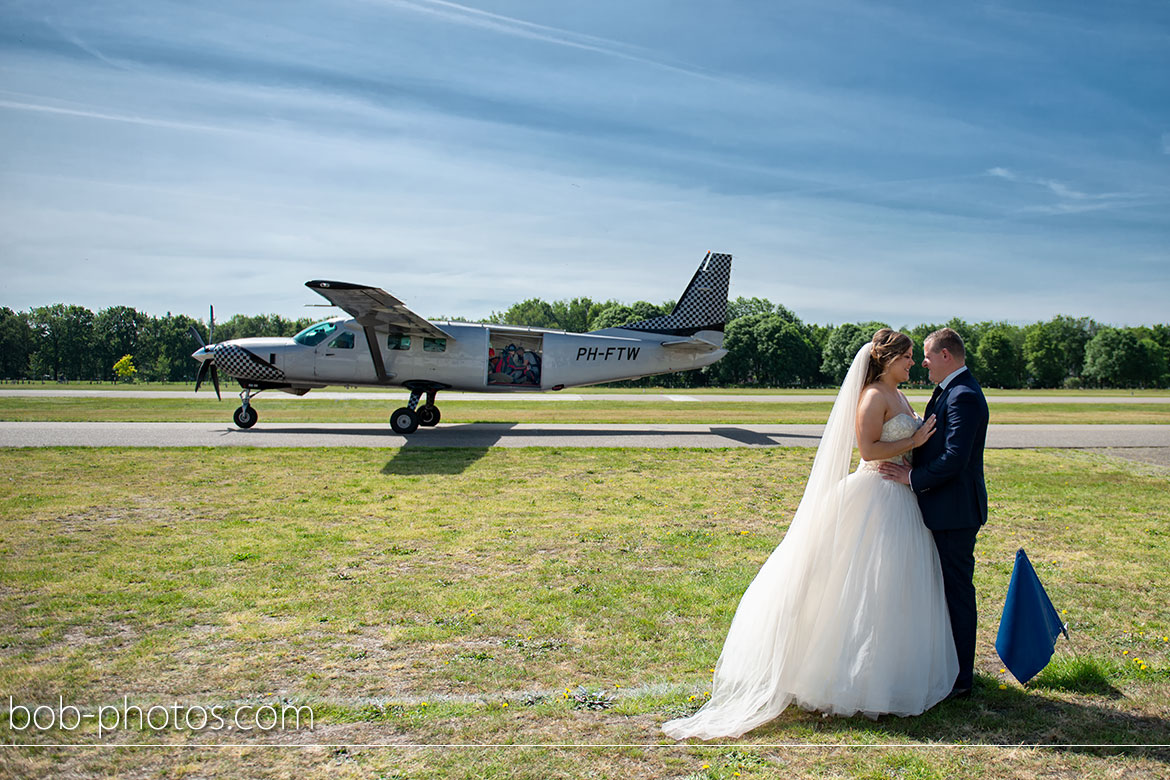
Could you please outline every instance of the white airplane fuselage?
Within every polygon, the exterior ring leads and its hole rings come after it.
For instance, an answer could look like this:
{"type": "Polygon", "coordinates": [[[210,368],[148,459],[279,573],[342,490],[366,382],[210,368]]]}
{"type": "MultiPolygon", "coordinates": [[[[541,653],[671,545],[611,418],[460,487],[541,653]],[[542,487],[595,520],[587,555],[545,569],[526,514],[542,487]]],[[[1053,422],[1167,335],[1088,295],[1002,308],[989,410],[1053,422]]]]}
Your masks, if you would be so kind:
{"type": "MultiPolygon", "coordinates": [[[[299,343],[292,338],[242,338],[213,344],[196,351],[192,356],[201,361],[215,357],[222,371],[245,384],[253,382],[299,394],[329,385],[384,387],[423,382],[463,391],[496,392],[555,390],[699,368],[714,363],[727,353],[721,347],[702,352],[676,350],[661,344],[675,339],[670,335],[634,332],[615,328],[593,333],[579,333],[501,325],[454,322],[436,322],[451,339],[410,338],[405,348],[391,348],[391,340],[381,333],[377,347],[382,357],[386,379],[380,380],[367,342],[366,331],[352,318],[335,318],[328,321],[337,325],[328,338],[314,345],[299,343]],[[502,346],[514,342],[528,345],[539,357],[539,366],[522,381],[513,382],[492,369],[502,346]],[[228,360],[240,348],[252,354],[245,359],[228,360]]],[[[705,333],[713,343],[721,344],[723,333],[705,333]]],[[[402,342],[395,338],[393,345],[402,347],[402,342]]]]}

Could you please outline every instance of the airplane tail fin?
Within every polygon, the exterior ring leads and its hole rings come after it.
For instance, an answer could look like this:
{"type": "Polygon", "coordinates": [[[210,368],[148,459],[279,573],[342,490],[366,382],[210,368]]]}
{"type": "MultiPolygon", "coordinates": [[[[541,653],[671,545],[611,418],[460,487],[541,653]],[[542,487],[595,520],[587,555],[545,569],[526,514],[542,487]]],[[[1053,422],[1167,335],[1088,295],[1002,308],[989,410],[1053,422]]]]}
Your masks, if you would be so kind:
{"type": "Polygon", "coordinates": [[[704,259],[681,297],[670,314],[620,326],[621,329],[652,332],[680,336],[692,336],[701,331],[712,331],[723,332],[726,323],[728,294],[732,255],[709,252],[704,259]]]}

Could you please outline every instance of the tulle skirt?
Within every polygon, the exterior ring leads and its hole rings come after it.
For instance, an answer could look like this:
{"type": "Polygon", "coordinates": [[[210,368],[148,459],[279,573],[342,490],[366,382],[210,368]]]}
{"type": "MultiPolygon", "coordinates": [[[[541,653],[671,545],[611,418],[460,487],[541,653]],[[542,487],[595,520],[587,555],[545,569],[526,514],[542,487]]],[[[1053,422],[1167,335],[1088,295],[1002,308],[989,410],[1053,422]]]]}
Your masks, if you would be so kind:
{"type": "Polygon", "coordinates": [[[864,464],[840,483],[838,500],[830,502],[834,517],[815,517],[796,522],[758,573],[741,600],[716,668],[710,700],[693,716],[664,723],[663,731],[675,739],[736,737],[772,719],[793,702],[806,709],[841,715],[918,715],[944,698],[952,688],[958,669],[937,551],[912,492],[906,486],[883,479],[871,464],[864,464]]]}

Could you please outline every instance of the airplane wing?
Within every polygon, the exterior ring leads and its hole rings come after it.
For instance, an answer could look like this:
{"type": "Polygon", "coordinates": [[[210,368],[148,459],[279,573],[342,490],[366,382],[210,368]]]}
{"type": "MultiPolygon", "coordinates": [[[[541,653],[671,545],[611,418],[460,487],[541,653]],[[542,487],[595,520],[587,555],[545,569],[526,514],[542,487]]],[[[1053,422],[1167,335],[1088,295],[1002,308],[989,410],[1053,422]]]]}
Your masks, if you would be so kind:
{"type": "Polygon", "coordinates": [[[711,352],[721,348],[721,346],[705,339],[695,336],[690,338],[665,341],[660,344],[665,348],[685,352],[693,352],[702,353],[711,352]]]}
{"type": "Polygon", "coordinates": [[[337,281],[314,280],[306,283],[306,285],[355,318],[359,325],[384,331],[394,331],[409,335],[454,339],[454,337],[408,309],[401,301],[380,288],[337,281]]]}

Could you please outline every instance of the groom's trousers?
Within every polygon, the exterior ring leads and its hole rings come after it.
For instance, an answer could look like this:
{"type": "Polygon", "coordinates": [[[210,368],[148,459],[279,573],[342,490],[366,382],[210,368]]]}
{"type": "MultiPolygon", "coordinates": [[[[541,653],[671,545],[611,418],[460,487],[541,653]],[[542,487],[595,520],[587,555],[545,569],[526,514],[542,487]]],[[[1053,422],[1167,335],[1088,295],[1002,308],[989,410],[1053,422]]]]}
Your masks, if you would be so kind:
{"type": "Polygon", "coordinates": [[[974,550],[978,528],[962,528],[953,530],[936,530],[932,531],[939,554],[946,598],[958,660],[959,670],[954,687],[958,689],[972,688],[977,625],[976,604],[976,594],[973,582],[974,564],[974,550]]]}

